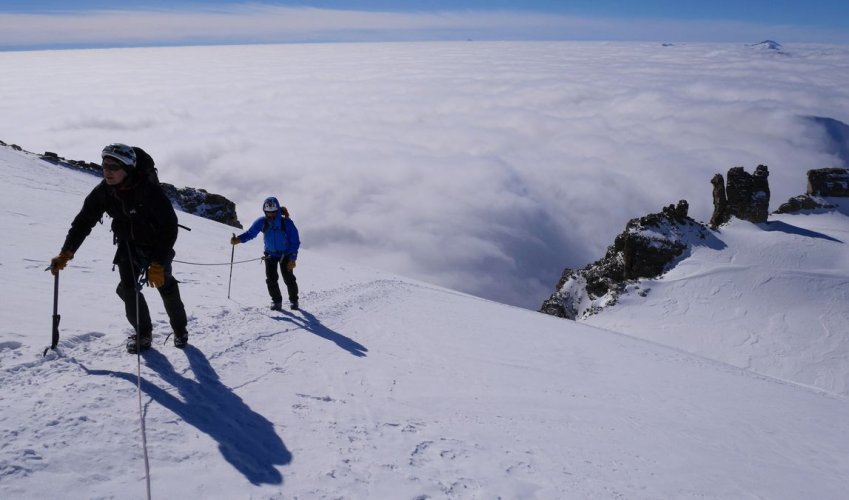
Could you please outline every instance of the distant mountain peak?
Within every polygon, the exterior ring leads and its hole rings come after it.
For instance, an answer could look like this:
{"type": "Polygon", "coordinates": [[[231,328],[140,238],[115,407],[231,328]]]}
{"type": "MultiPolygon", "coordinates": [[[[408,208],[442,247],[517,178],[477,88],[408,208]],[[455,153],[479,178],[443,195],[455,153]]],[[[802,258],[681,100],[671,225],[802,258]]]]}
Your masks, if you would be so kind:
{"type": "Polygon", "coordinates": [[[771,40],[765,40],[759,43],[748,45],[751,47],[758,49],[765,50],[769,50],[781,52],[783,48],[781,44],[775,41],[771,40]]]}

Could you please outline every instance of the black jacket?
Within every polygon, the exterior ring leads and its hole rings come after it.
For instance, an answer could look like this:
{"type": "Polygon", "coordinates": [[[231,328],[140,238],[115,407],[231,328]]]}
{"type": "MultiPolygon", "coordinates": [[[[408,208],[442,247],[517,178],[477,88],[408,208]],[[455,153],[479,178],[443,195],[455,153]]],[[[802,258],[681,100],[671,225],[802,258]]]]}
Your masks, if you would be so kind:
{"type": "Polygon", "coordinates": [[[116,252],[116,263],[121,253],[127,251],[123,244],[127,241],[134,247],[134,251],[142,251],[150,262],[168,263],[174,256],[173,248],[176,241],[178,228],[176,214],[170,201],[159,186],[133,175],[125,182],[126,186],[110,186],[104,181],[97,185],[86,198],[81,210],[74,219],[61,250],[76,252],[97,222],[101,220],[104,212],[112,218],[111,226],[115,241],[119,246],[116,252]]]}

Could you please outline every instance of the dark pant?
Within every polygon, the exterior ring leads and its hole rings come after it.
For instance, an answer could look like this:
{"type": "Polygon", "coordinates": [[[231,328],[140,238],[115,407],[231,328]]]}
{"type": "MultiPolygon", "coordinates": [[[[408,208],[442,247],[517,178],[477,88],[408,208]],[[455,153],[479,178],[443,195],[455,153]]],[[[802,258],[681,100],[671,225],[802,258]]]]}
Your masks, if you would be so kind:
{"type": "Polygon", "coordinates": [[[265,260],[266,280],[268,291],[271,297],[272,301],[277,303],[282,302],[282,296],[278,281],[278,273],[277,268],[279,267],[285,284],[287,288],[288,296],[291,303],[298,303],[298,287],[295,275],[292,271],[288,271],[287,266],[289,259],[288,257],[279,258],[281,257],[266,256],[265,260]]]}
{"type": "MultiPolygon", "coordinates": [[[[116,291],[125,304],[126,317],[132,326],[143,336],[151,336],[152,326],[149,310],[144,297],[141,292],[141,287],[138,283],[139,278],[146,269],[146,265],[130,260],[128,255],[117,260],[120,278],[120,282],[116,291]],[[138,299],[138,325],[136,310],[136,299],[138,299]]],[[[177,280],[173,276],[171,272],[171,262],[162,263],[165,268],[165,285],[157,289],[161,297],[174,333],[186,333],[187,318],[180,294],[177,280]]]]}

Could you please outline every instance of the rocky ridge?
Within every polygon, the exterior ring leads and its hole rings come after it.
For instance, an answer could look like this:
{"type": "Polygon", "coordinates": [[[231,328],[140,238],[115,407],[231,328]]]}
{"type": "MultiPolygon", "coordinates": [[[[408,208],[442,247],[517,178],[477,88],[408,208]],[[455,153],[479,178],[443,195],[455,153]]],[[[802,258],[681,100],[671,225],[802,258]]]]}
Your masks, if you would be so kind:
{"type": "MultiPolygon", "coordinates": [[[[581,269],[566,268],[556,286],[555,291],[541,306],[540,312],[572,320],[587,318],[616,303],[622,293],[649,293],[640,286],[639,280],[657,278],[673,267],[688,255],[694,245],[707,245],[721,249],[723,245],[715,233],[733,217],[759,224],[767,222],[770,193],[768,183],[768,166],[758,165],[753,175],[746,172],[743,167],[734,167],[727,172],[727,184],[721,174],[717,174],[710,180],[713,187],[714,212],[708,225],[688,217],[688,204],[685,199],[664,208],[661,212],[630,220],[622,233],[617,236],[603,258],[581,269]]],[[[804,211],[827,210],[835,208],[828,198],[849,197],[849,169],[839,168],[812,169],[807,172],[808,184],[806,193],[792,198],[780,206],[776,213],[794,213],[804,211]]]]}
{"type": "MultiPolygon", "coordinates": [[[[190,187],[178,188],[171,184],[162,182],[161,186],[166,195],[172,202],[178,210],[219,222],[237,228],[243,228],[238,218],[235,203],[223,196],[218,194],[210,193],[203,189],[190,187]]],[[[15,144],[10,145],[0,140],[0,146],[7,147],[20,152],[37,155],[42,160],[55,165],[78,170],[98,176],[102,175],[100,164],[67,159],[53,152],[46,152],[42,154],[38,154],[27,151],[15,144]]]]}

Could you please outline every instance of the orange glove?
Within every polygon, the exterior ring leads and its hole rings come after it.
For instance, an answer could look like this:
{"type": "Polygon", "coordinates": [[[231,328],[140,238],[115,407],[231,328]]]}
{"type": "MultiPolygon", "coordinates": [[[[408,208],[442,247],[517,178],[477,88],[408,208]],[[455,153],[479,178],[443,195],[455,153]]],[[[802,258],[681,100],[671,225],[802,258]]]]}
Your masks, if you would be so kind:
{"type": "Polygon", "coordinates": [[[287,269],[290,273],[296,266],[296,261],[292,260],[289,260],[287,263],[287,269]]]}
{"type": "Polygon", "coordinates": [[[73,259],[75,253],[68,251],[61,251],[59,255],[51,259],[51,263],[50,270],[54,276],[58,274],[58,272],[64,269],[69,261],[73,259]]]}
{"type": "Polygon", "coordinates": [[[234,236],[233,236],[230,241],[231,245],[236,245],[241,243],[241,242],[238,237],[234,236]]]}
{"type": "Polygon", "coordinates": [[[152,262],[148,268],[147,273],[147,280],[148,286],[155,288],[159,288],[163,286],[165,282],[165,271],[162,265],[156,262],[152,262]]]}

